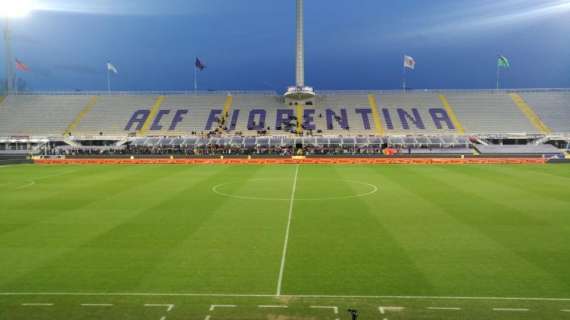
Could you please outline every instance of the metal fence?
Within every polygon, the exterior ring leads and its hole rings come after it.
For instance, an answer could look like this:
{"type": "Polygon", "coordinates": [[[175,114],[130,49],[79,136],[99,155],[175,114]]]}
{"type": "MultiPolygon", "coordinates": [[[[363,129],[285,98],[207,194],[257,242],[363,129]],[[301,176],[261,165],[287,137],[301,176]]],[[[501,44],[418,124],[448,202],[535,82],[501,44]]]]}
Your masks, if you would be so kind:
{"type": "MultiPolygon", "coordinates": [[[[131,96],[160,95],[171,96],[175,95],[200,96],[240,95],[275,96],[281,96],[281,94],[275,91],[235,90],[217,90],[215,91],[110,91],[40,91],[12,92],[11,95],[59,96],[57,95],[77,96],[81,95],[98,96],[131,96]]],[[[530,92],[570,92],[570,88],[520,88],[516,89],[427,89],[387,90],[376,89],[366,90],[321,90],[316,93],[321,96],[348,95],[363,95],[374,94],[378,95],[387,94],[418,93],[498,93],[511,93],[515,92],[519,93],[530,92]]]]}

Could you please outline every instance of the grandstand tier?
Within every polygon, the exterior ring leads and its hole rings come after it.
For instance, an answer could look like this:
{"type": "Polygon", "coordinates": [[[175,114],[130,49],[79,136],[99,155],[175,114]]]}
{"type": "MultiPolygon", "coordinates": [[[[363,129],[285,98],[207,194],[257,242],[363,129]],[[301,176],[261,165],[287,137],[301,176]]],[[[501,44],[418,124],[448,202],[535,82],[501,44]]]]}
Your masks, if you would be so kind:
{"type": "Polygon", "coordinates": [[[305,132],[315,135],[468,135],[517,134],[536,135],[554,133],[570,133],[570,91],[440,91],[436,92],[420,91],[405,92],[328,92],[316,98],[313,103],[302,105],[287,105],[281,96],[261,93],[213,94],[194,95],[176,94],[154,95],[139,94],[111,95],[102,94],[66,95],[19,94],[6,97],[0,104],[0,137],[27,136],[32,137],[43,136],[52,137],[73,136],[77,137],[96,136],[126,137],[131,136],[183,136],[204,134],[214,131],[221,133],[244,135],[293,135],[305,132]]]}

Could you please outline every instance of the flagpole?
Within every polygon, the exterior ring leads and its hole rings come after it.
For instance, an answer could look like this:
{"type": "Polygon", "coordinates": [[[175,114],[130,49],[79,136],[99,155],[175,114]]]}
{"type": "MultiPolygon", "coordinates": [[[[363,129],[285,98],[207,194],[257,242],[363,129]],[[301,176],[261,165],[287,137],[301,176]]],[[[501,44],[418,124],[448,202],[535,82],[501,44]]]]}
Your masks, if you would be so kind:
{"type": "Polygon", "coordinates": [[[111,86],[110,75],[110,71],[108,67],[107,68],[107,88],[109,95],[111,92],[111,86]]]}
{"type": "Polygon", "coordinates": [[[496,89],[499,90],[500,88],[500,67],[498,63],[497,64],[497,78],[496,89]]]}
{"type": "Polygon", "coordinates": [[[406,75],[407,75],[406,71],[406,67],[404,64],[403,71],[403,82],[402,86],[404,93],[406,90],[406,75]]]}
{"type": "Polygon", "coordinates": [[[194,66],[194,91],[196,95],[198,88],[197,72],[197,68],[198,67],[194,66]]]}

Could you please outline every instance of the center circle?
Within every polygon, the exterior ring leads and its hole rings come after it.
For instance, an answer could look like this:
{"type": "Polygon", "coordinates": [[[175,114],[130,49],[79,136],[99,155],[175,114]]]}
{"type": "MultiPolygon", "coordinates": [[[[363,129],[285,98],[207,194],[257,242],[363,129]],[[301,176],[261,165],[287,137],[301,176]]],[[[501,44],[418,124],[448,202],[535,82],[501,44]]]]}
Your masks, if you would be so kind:
{"type": "MultiPolygon", "coordinates": [[[[300,190],[297,184],[296,189],[297,194],[294,198],[295,201],[315,201],[338,200],[358,198],[368,196],[378,192],[379,188],[375,185],[370,183],[352,180],[314,179],[303,179],[303,182],[312,182],[313,184],[310,191],[322,194],[322,196],[312,196],[308,197],[298,196],[300,190]],[[339,186],[344,187],[339,190],[339,186]]],[[[245,200],[276,201],[291,201],[291,196],[286,197],[270,195],[263,196],[264,192],[274,190],[283,186],[275,184],[286,182],[291,182],[291,179],[251,179],[253,180],[228,182],[213,186],[211,190],[218,195],[231,198],[245,200]],[[245,192],[234,191],[230,190],[240,185],[246,186],[245,192]]],[[[292,186],[287,184],[287,189],[292,193],[292,186]]]]}

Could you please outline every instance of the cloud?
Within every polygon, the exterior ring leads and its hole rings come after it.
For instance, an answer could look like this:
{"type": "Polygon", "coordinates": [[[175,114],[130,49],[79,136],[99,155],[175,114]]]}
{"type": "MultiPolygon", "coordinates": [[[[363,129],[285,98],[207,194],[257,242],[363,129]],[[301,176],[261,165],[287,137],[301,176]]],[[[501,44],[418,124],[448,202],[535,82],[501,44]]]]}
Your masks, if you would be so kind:
{"type": "Polygon", "coordinates": [[[478,6],[468,7],[470,6],[458,7],[449,11],[450,13],[431,16],[429,21],[420,21],[417,23],[418,27],[411,31],[402,33],[397,35],[399,37],[412,37],[436,35],[453,35],[464,34],[468,32],[477,32],[489,30],[494,30],[500,33],[500,28],[524,23],[526,22],[548,18],[555,16],[566,15],[570,13],[570,1],[547,1],[525,0],[510,0],[506,1],[497,1],[489,2],[483,1],[478,6]]]}
{"type": "Polygon", "coordinates": [[[87,14],[120,15],[181,15],[203,13],[208,6],[211,6],[211,2],[216,2],[216,0],[203,1],[201,0],[124,0],[120,1],[112,0],[91,0],[87,1],[69,0],[34,0],[34,6],[36,10],[45,11],[63,12],[87,14]]]}

